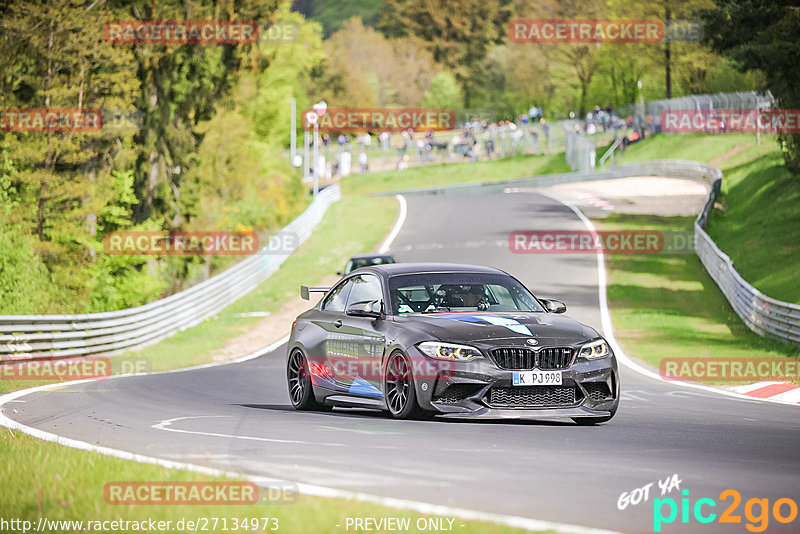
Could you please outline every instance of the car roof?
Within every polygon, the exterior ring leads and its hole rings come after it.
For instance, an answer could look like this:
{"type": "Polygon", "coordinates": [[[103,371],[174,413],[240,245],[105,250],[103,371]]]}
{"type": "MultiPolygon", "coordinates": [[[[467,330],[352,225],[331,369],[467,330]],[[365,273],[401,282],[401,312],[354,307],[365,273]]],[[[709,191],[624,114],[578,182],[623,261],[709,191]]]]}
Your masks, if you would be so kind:
{"type": "Polygon", "coordinates": [[[495,268],[480,266],[461,264],[437,263],[395,263],[369,266],[357,269],[358,272],[371,271],[389,277],[397,275],[414,274],[453,272],[496,274],[508,275],[503,271],[495,268]]]}
{"type": "Polygon", "coordinates": [[[361,259],[380,258],[384,258],[393,257],[392,254],[386,253],[368,253],[366,254],[353,255],[350,259],[361,259]]]}

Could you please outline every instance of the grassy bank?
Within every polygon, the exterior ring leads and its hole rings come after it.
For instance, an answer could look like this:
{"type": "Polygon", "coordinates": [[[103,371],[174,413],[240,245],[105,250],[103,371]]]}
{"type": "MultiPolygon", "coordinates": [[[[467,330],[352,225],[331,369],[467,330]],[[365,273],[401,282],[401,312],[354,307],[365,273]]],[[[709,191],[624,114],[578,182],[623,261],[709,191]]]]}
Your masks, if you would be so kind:
{"type": "Polygon", "coordinates": [[[475,182],[493,182],[544,174],[562,173],[571,171],[562,154],[533,156],[529,155],[506,158],[501,160],[483,161],[472,163],[447,163],[408,168],[402,171],[390,171],[351,175],[342,181],[343,191],[347,194],[365,194],[405,189],[475,182]]]}
{"type": "MultiPolygon", "coordinates": [[[[755,145],[755,136],[748,134],[728,134],[720,135],[690,134],[676,135],[659,135],[647,138],[638,143],[629,146],[618,162],[622,164],[659,159],[679,159],[697,161],[707,163],[728,153],[739,147],[755,145]]],[[[762,136],[762,145],[776,148],[774,136],[762,136]]]]}
{"type": "Polygon", "coordinates": [[[770,297],[800,304],[800,286],[797,282],[800,271],[800,176],[793,176],[785,169],[781,155],[773,145],[763,145],[736,155],[726,162],[722,190],[718,202],[721,208],[712,211],[708,226],[708,232],[723,251],[731,257],[737,269],[748,282],[770,297]]]}

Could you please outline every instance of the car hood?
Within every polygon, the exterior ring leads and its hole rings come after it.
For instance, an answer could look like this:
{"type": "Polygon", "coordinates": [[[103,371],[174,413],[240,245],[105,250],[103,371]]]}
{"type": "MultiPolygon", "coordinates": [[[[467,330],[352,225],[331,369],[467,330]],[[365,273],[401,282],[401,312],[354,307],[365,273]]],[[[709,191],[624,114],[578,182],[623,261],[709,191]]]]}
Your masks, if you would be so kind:
{"type": "Polygon", "coordinates": [[[491,344],[498,341],[513,344],[523,344],[528,338],[535,338],[540,346],[567,345],[589,340],[600,336],[595,330],[567,316],[544,313],[527,313],[458,312],[448,313],[411,314],[396,317],[395,321],[442,341],[461,343],[491,344]]]}

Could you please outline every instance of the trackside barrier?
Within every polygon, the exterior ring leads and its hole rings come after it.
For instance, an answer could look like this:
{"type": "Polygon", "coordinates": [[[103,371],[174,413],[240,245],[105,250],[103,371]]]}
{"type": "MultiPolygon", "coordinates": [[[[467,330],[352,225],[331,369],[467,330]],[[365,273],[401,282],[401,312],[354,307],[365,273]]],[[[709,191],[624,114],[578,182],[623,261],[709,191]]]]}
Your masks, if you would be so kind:
{"type": "Polygon", "coordinates": [[[476,194],[496,191],[500,192],[510,188],[534,188],[566,183],[648,176],[681,178],[704,182],[711,187],[706,204],[694,222],[695,251],[709,274],[722,291],[736,313],[751,330],[760,335],[773,337],[800,345],[800,305],[780,301],[766,296],[742,278],[727,255],[723,253],[705,231],[709,214],[717,198],[721,187],[722,173],[718,168],[697,162],[676,160],[655,160],[647,162],[628,164],[606,170],[577,172],[540,176],[496,182],[462,184],[453,186],[423,188],[401,191],[394,191],[381,194],[476,194]]]}
{"type": "Polygon", "coordinates": [[[306,210],[289,224],[278,232],[279,236],[291,235],[293,239],[278,254],[269,252],[266,247],[221,273],[176,294],[138,307],[109,312],[75,315],[32,315],[0,316],[0,362],[26,361],[84,356],[109,355],[144,347],[202,322],[249,292],[274,273],[291,253],[310,236],[313,229],[320,222],[328,207],[342,197],[338,184],[324,189],[306,210]]]}

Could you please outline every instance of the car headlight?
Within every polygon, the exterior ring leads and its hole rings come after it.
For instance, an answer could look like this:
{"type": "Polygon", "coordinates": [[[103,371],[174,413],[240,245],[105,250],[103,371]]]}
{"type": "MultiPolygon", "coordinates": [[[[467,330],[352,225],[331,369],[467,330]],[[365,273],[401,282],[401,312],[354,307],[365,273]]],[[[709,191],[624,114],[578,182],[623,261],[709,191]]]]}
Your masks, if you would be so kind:
{"type": "Polygon", "coordinates": [[[477,348],[469,346],[450,343],[428,341],[420,343],[416,345],[419,350],[427,356],[438,359],[457,361],[468,361],[473,359],[482,357],[482,353],[477,348]]]}
{"type": "Polygon", "coordinates": [[[605,340],[600,339],[583,345],[579,352],[579,357],[587,359],[598,359],[607,356],[610,352],[609,346],[605,340]]]}

